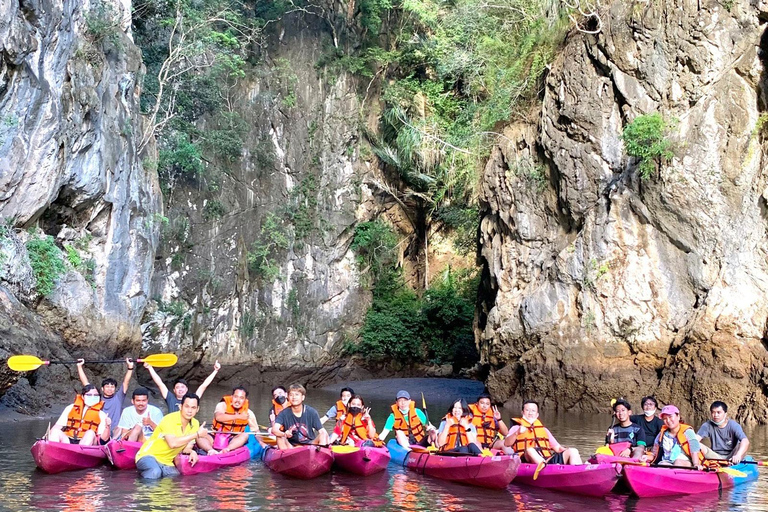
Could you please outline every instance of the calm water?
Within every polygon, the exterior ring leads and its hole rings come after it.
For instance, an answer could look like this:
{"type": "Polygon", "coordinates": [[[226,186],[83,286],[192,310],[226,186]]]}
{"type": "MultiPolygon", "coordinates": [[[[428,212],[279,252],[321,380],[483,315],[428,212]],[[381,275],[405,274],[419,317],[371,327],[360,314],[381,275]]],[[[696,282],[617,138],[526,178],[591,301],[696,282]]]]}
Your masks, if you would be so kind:
{"type": "MultiPolygon", "coordinates": [[[[664,512],[672,510],[690,512],[719,511],[768,511],[768,480],[764,478],[733,490],[678,499],[636,499],[623,495],[610,495],[603,499],[583,498],[511,484],[505,491],[491,491],[439,481],[391,465],[386,472],[366,478],[334,472],[308,482],[289,479],[272,473],[257,460],[216,473],[148,482],[140,480],[134,471],[117,471],[107,467],[49,476],[36,469],[29,448],[36,438],[44,434],[48,419],[0,424],[0,510],[102,511],[107,510],[172,511],[237,510],[388,510],[433,511],[494,510],[580,512],[587,510],[664,512]]],[[[591,453],[600,444],[609,421],[608,416],[568,414],[557,416],[545,415],[544,420],[563,444],[579,448],[582,454],[591,453]]],[[[431,379],[428,386],[409,379],[407,389],[415,396],[419,389],[426,389],[430,416],[433,423],[444,414],[453,396],[465,393],[469,399],[477,394],[476,383],[440,382],[431,379]]],[[[381,428],[392,400],[382,394],[383,386],[375,382],[358,385],[357,391],[369,397],[366,405],[373,405],[373,418],[381,428]]],[[[768,458],[768,427],[758,427],[747,432],[753,445],[751,453],[758,458],[768,458]]],[[[269,389],[253,388],[251,392],[251,406],[260,421],[266,421],[269,407],[269,389]]],[[[310,390],[307,402],[323,414],[337,399],[336,391],[310,390]]],[[[227,390],[208,389],[198,419],[210,422],[214,405],[227,390]]],[[[513,411],[504,411],[504,418],[509,417],[513,411]]]]}

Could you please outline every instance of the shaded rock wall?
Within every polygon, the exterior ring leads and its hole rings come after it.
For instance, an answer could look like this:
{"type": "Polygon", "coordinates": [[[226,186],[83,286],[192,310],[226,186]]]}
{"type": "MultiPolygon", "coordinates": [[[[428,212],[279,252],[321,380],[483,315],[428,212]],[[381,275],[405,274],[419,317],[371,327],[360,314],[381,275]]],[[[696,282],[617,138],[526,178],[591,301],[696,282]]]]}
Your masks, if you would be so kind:
{"type": "Polygon", "coordinates": [[[532,396],[558,408],[607,409],[612,397],[655,393],[662,401],[678,403],[684,414],[705,414],[712,399],[726,399],[741,420],[767,422],[766,336],[768,277],[766,218],[766,179],[763,135],[756,127],[766,104],[764,22],[768,12],[754,3],[735,1],[730,12],[714,1],[667,0],[659,2],[614,2],[602,14],[604,29],[596,37],[573,31],[547,77],[539,125],[511,125],[505,133],[515,142],[496,148],[486,168],[482,185],[481,259],[485,267],[477,333],[483,360],[490,368],[488,386],[497,397],[513,400],[532,396]],[[639,180],[636,160],[626,158],[620,136],[625,125],[639,115],[657,112],[677,123],[671,134],[675,156],[648,180],[639,180]]]}

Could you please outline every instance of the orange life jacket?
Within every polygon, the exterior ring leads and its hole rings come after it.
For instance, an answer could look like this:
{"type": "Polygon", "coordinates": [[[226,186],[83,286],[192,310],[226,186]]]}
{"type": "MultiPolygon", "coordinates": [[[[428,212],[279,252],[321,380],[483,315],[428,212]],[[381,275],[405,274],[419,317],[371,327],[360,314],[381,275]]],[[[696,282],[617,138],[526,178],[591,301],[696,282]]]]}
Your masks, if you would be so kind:
{"type": "Polygon", "coordinates": [[[406,422],[405,417],[396,404],[390,406],[394,416],[393,430],[397,431],[401,431],[407,434],[409,438],[413,437],[416,443],[421,443],[425,436],[425,431],[424,426],[416,413],[414,402],[410,400],[408,415],[408,422],[406,422]]]}
{"type": "Polygon", "coordinates": [[[103,400],[91,407],[86,408],[83,416],[83,411],[85,407],[84,398],[78,394],[68,415],[66,427],[62,430],[65,435],[72,438],[81,439],[84,433],[91,429],[96,434],[101,421],[99,413],[104,405],[103,400]]]}
{"type": "MultiPolygon", "coordinates": [[[[226,422],[220,422],[216,420],[214,414],[213,429],[217,431],[237,433],[244,432],[249,423],[248,419],[238,419],[226,422]]],[[[222,400],[226,405],[226,409],[224,412],[227,414],[237,414],[249,411],[249,404],[248,399],[245,399],[244,403],[239,409],[235,409],[232,404],[232,395],[223,396],[222,400]]]]}
{"type": "Polygon", "coordinates": [[[342,417],[342,416],[346,415],[347,411],[347,407],[342,400],[338,400],[336,403],[336,418],[335,416],[336,421],[341,421],[342,417]]]}
{"type": "Polygon", "coordinates": [[[341,444],[345,444],[350,434],[354,433],[354,437],[362,441],[371,440],[375,446],[382,446],[385,444],[375,435],[372,439],[368,433],[368,425],[362,421],[362,414],[353,415],[347,414],[342,424],[342,433],[340,441],[341,444]]]}
{"type": "Polygon", "coordinates": [[[451,450],[463,446],[467,446],[469,442],[465,427],[458,423],[453,423],[448,427],[448,423],[449,416],[445,416],[444,420],[448,429],[448,435],[444,444],[440,446],[440,450],[451,450]]]}
{"type": "Polygon", "coordinates": [[[544,458],[548,458],[555,453],[549,441],[549,437],[545,428],[538,418],[532,424],[523,418],[513,418],[512,421],[528,429],[524,434],[519,432],[513,445],[513,449],[517,455],[522,457],[526,449],[532,447],[538,450],[544,458]]]}
{"type": "Polygon", "coordinates": [[[281,404],[277,402],[276,402],[273,398],[272,403],[274,414],[276,416],[286,407],[285,403],[281,404]]]}
{"type": "Polygon", "coordinates": [[[490,407],[484,415],[477,404],[472,404],[469,406],[473,416],[472,424],[475,425],[477,432],[477,439],[483,448],[490,448],[495,441],[498,433],[497,425],[493,411],[490,407]]]}
{"type": "MultiPolygon", "coordinates": [[[[698,460],[694,462],[690,447],[689,442],[684,433],[688,430],[694,428],[691,426],[686,424],[680,423],[680,427],[677,433],[676,438],[686,456],[696,465],[702,464],[704,459],[703,455],[700,450],[698,453],[698,460]]],[[[665,424],[660,430],[659,439],[662,443],[659,452],[658,458],[662,458],[663,446],[663,437],[665,432],[669,430],[665,424]]]]}

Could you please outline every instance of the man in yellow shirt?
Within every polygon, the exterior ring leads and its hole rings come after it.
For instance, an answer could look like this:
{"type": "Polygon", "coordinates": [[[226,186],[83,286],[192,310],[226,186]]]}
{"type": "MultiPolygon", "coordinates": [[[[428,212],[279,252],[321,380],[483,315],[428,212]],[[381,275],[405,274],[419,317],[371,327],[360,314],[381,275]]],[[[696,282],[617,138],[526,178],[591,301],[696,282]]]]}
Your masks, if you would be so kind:
{"type": "Polygon", "coordinates": [[[143,444],[136,456],[136,465],[143,478],[156,479],[167,476],[175,476],[179,474],[173,464],[173,460],[179,452],[189,453],[191,466],[197,463],[197,454],[193,449],[196,439],[208,435],[204,422],[202,427],[194,417],[199,410],[199,397],[192,393],[188,393],[181,399],[181,407],[179,411],[166,415],[156,427],[151,438],[143,444]]]}

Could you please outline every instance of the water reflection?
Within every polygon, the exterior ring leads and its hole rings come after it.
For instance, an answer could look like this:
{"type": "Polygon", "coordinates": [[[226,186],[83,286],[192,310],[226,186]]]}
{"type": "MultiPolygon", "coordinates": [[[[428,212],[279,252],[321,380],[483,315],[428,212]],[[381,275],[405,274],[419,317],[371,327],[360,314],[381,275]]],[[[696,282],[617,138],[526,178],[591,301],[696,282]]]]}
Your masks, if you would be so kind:
{"type": "MultiPolygon", "coordinates": [[[[638,499],[616,494],[600,499],[586,498],[515,485],[501,491],[490,491],[437,480],[391,465],[387,471],[364,479],[345,473],[333,473],[308,482],[295,480],[272,474],[259,460],[215,473],[150,482],[141,480],[134,471],[114,471],[107,467],[55,475],[46,475],[35,469],[29,450],[34,438],[45,430],[46,420],[15,424],[0,424],[0,474],[0,510],[25,511],[47,510],[88,511],[104,510],[163,511],[167,510],[204,511],[278,510],[282,512],[311,510],[434,511],[510,510],[520,512],[579,512],[608,510],[612,512],[662,512],[670,510],[685,512],[768,511],[768,485],[763,476],[756,482],[718,494],[707,494],[671,499],[638,499]]],[[[577,447],[586,454],[600,444],[605,431],[605,418],[588,415],[545,415],[544,421],[564,444],[577,447]]],[[[752,453],[759,458],[768,454],[768,428],[762,427],[747,432],[752,441],[752,453]]],[[[337,399],[336,393],[311,390],[309,403],[323,412],[337,399]]],[[[216,403],[225,390],[209,390],[202,404],[201,420],[209,421],[216,403]]],[[[390,400],[365,400],[372,405],[376,423],[383,426],[390,400]]],[[[266,420],[269,402],[253,399],[254,411],[260,420],[266,420]]],[[[444,410],[449,404],[435,400],[429,403],[430,412],[444,410]]],[[[268,396],[269,390],[251,389],[251,396],[268,396]]],[[[504,411],[504,418],[513,415],[513,411],[504,411]]]]}

